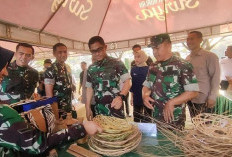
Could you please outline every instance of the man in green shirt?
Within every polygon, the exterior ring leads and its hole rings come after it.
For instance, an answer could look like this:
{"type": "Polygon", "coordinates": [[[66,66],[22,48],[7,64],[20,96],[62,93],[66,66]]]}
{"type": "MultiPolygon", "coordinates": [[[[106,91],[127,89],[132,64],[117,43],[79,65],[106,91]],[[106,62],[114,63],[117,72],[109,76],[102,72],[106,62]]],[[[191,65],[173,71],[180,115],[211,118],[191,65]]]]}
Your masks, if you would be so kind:
{"type": "Polygon", "coordinates": [[[62,118],[66,118],[68,112],[71,112],[72,108],[71,102],[72,88],[72,83],[71,68],[64,62],[67,60],[68,54],[67,47],[62,43],[58,43],[53,46],[53,55],[55,56],[56,60],[45,72],[44,77],[44,82],[45,86],[46,96],[51,97],[56,96],[58,99],[58,104],[59,114],[62,118]]]}
{"type": "Polygon", "coordinates": [[[199,89],[196,77],[193,72],[193,68],[191,64],[186,61],[175,55],[171,51],[171,42],[170,38],[168,34],[161,34],[152,37],[150,47],[152,47],[154,56],[157,60],[154,64],[150,66],[147,77],[143,85],[144,86],[142,90],[143,94],[143,100],[145,105],[149,108],[154,110],[153,117],[161,121],[164,121],[177,128],[183,129],[185,122],[185,103],[193,98],[197,96],[199,89]]]}
{"type": "Polygon", "coordinates": [[[15,57],[16,59],[14,62],[10,63],[7,69],[8,71],[8,76],[4,78],[0,86],[0,97],[1,103],[8,104],[16,103],[17,102],[21,100],[30,99],[37,85],[38,79],[39,79],[38,72],[27,64],[34,59],[34,49],[30,44],[24,43],[19,43],[16,47],[15,57]]]}
{"type": "Polygon", "coordinates": [[[93,64],[89,66],[87,73],[87,83],[86,81],[87,92],[86,115],[89,120],[93,117],[93,111],[94,115],[103,114],[103,115],[119,117],[120,118],[124,118],[124,114],[123,101],[129,90],[131,86],[130,75],[127,70],[123,63],[115,58],[109,57],[106,52],[107,46],[104,41],[100,36],[95,36],[90,39],[88,44],[90,51],[92,55],[96,60],[93,64]],[[94,111],[91,110],[91,100],[93,93],[95,98],[94,111]],[[120,80],[124,83],[122,89],[120,90],[119,84],[120,80]]]}

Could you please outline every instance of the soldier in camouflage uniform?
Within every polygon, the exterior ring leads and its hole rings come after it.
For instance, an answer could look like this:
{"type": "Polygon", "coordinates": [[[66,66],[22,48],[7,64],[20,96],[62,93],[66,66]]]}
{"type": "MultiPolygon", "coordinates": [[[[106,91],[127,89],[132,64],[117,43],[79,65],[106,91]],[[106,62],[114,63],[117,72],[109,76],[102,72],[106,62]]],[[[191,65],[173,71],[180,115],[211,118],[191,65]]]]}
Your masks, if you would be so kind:
{"type": "Polygon", "coordinates": [[[170,38],[168,34],[161,34],[151,38],[151,43],[149,46],[153,48],[153,53],[157,60],[154,65],[150,66],[148,74],[146,79],[144,83],[143,92],[143,100],[145,105],[149,108],[154,110],[153,117],[161,121],[165,121],[176,128],[183,129],[186,120],[185,113],[185,103],[189,100],[197,96],[199,89],[196,77],[193,72],[193,68],[191,64],[185,61],[171,52],[171,43],[170,38]]]}
{"type": "MultiPolygon", "coordinates": [[[[40,131],[24,121],[24,119],[17,113],[18,112],[7,105],[0,104],[0,109],[0,156],[5,156],[11,157],[20,155],[23,156],[29,156],[22,153],[24,152],[31,154],[40,154],[44,152],[48,149],[50,149],[57,145],[65,142],[75,140],[84,137],[87,133],[91,135],[95,134],[97,131],[101,132],[102,130],[96,123],[92,122],[86,121],[81,125],[75,124],[67,129],[64,129],[56,133],[45,133],[40,131]]],[[[6,68],[6,66],[10,61],[14,53],[8,50],[4,49],[0,47],[0,84],[3,77],[8,75],[6,68]]]]}
{"type": "Polygon", "coordinates": [[[64,44],[60,43],[58,43],[53,46],[53,54],[56,58],[56,60],[45,72],[44,81],[46,93],[46,96],[51,97],[55,96],[58,98],[58,102],[59,114],[61,117],[66,118],[67,112],[70,112],[72,109],[71,100],[72,88],[72,84],[71,69],[65,62],[67,59],[68,55],[67,48],[64,44]]]}
{"type": "Polygon", "coordinates": [[[37,93],[41,96],[39,97],[46,96],[45,88],[44,81],[44,74],[48,67],[50,67],[52,63],[51,59],[45,59],[44,62],[44,66],[43,71],[39,72],[39,86],[37,88],[37,93]]]}
{"type": "Polygon", "coordinates": [[[113,116],[121,118],[124,118],[124,109],[122,103],[129,90],[131,85],[130,80],[130,76],[127,70],[122,62],[114,58],[107,56],[106,51],[107,47],[103,39],[99,36],[95,36],[90,39],[88,44],[90,51],[92,55],[96,60],[93,64],[89,66],[87,73],[87,83],[86,81],[87,92],[86,115],[88,119],[93,118],[93,113],[94,112],[96,115],[101,114],[109,116],[113,116]],[[94,94],[95,101],[94,109],[92,113],[90,105],[91,104],[91,100],[93,93],[94,94]],[[120,79],[124,84],[122,90],[120,91],[119,83],[120,79]]]}
{"type": "Polygon", "coordinates": [[[38,79],[38,73],[35,69],[31,68],[28,64],[30,61],[34,59],[34,50],[32,46],[26,43],[19,43],[16,47],[16,51],[15,55],[16,59],[14,62],[10,63],[8,67],[8,71],[9,75],[5,77],[1,84],[0,89],[0,97],[1,103],[8,104],[16,103],[17,102],[21,100],[28,99],[30,99],[37,85],[38,79]]]}
{"type": "Polygon", "coordinates": [[[0,127],[1,125],[0,134],[0,146],[4,147],[8,149],[12,149],[9,152],[9,156],[15,154],[15,151],[28,152],[26,153],[33,154],[38,154],[43,153],[46,149],[54,147],[54,146],[68,141],[73,140],[80,138],[82,138],[86,135],[86,131],[82,125],[75,125],[67,129],[62,130],[56,133],[51,134],[42,132],[37,129],[30,126],[30,124],[25,123],[24,119],[13,109],[6,105],[0,105],[0,127]]]}

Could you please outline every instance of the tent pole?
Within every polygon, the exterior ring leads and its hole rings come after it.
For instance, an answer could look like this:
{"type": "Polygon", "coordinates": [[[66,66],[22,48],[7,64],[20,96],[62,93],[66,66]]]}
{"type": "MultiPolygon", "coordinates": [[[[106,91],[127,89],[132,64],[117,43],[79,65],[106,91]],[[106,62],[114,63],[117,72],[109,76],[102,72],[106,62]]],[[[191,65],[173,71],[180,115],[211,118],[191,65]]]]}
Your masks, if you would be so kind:
{"type": "Polygon", "coordinates": [[[112,0],[110,0],[110,2],[109,3],[106,11],[102,22],[99,30],[98,35],[100,34],[101,30],[105,20],[107,14],[112,0]]]}

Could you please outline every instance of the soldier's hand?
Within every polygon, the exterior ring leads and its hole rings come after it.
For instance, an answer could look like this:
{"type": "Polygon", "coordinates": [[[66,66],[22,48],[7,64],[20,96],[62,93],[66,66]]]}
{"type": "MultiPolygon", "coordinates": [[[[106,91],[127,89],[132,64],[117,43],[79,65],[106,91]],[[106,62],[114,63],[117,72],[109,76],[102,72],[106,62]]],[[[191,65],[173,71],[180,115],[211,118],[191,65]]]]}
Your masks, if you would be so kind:
{"type": "Polygon", "coordinates": [[[210,99],[208,99],[206,105],[208,108],[213,108],[215,105],[215,101],[210,99]]]}
{"type": "Polygon", "coordinates": [[[83,125],[86,131],[89,135],[93,135],[97,133],[101,133],[103,131],[102,128],[98,125],[96,125],[98,124],[92,121],[85,121],[84,120],[83,125]]]}
{"type": "Polygon", "coordinates": [[[149,96],[144,96],[143,99],[144,105],[148,108],[152,110],[154,110],[153,104],[150,102],[156,102],[149,96]]]}
{"type": "Polygon", "coordinates": [[[86,109],[86,116],[87,120],[91,121],[93,117],[93,114],[90,108],[88,109],[86,109]]]}
{"type": "Polygon", "coordinates": [[[123,102],[121,98],[121,97],[118,96],[114,98],[111,104],[111,107],[115,109],[120,109],[123,103],[123,102]]]}
{"type": "Polygon", "coordinates": [[[174,105],[170,99],[165,105],[164,108],[163,112],[164,118],[165,121],[169,123],[170,121],[171,123],[173,119],[174,121],[174,114],[173,113],[174,109],[174,105]]]}

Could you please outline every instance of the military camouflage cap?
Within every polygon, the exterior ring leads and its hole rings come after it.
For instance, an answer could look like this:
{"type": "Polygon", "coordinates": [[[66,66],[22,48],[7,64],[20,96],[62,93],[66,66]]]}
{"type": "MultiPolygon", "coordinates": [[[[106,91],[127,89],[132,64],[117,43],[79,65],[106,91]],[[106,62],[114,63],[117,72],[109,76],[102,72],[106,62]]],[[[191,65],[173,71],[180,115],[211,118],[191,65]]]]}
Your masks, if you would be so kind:
{"type": "Polygon", "coordinates": [[[170,37],[168,34],[158,34],[160,35],[152,36],[150,40],[152,42],[147,46],[150,47],[155,47],[153,48],[159,47],[157,46],[161,44],[165,41],[171,42],[170,37]]]}
{"type": "Polygon", "coordinates": [[[44,63],[52,63],[52,60],[50,59],[46,59],[45,58],[44,63]]]}

